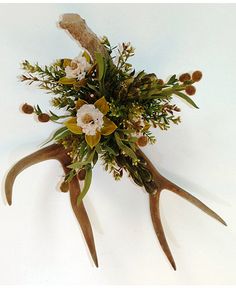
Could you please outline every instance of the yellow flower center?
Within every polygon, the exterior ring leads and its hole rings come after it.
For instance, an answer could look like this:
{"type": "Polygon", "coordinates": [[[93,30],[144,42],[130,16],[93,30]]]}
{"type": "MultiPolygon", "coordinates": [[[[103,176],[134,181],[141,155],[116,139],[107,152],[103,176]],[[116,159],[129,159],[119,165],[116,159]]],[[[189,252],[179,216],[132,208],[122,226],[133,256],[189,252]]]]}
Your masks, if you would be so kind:
{"type": "Polygon", "coordinates": [[[93,124],[94,122],[93,117],[89,114],[85,114],[82,119],[82,122],[85,124],[89,124],[89,123],[93,124]]]}
{"type": "Polygon", "coordinates": [[[71,67],[74,71],[74,69],[77,69],[78,65],[77,63],[73,62],[71,63],[71,67]]]}

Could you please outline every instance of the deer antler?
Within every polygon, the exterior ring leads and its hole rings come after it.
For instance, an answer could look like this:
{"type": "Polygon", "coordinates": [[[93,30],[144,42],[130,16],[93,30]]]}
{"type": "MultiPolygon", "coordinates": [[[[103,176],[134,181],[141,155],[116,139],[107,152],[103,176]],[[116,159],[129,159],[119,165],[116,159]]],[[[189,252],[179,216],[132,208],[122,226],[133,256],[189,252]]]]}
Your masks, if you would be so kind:
{"type": "MultiPolygon", "coordinates": [[[[66,175],[70,170],[66,167],[71,164],[71,159],[62,145],[52,144],[22,159],[14,165],[8,173],[6,178],[5,185],[5,191],[8,204],[11,205],[12,203],[12,193],[14,182],[16,178],[22,171],[31,166],[40,162],[52,159],[58,160],[61,164],[66,175]]],[[[70,198],[71,204],[75,215],[79,223],[92,257],[95,264],[98,268],[98,263],[93,234],[90,222],[86,211],[82,202],[79,208],[76,204],[76,200],[80,192],[80,187],[79,182],[76,175],[69,184],[70,198]]]]}
{"type": "Polygon", "coordinates": [[[173,257],[167,242],[161,222],[160,209],[159,205],[161,192],[165,189],[170,190],[191,203],[224,225],[227,226],[226,222],[216,213],[208,207],[198,199],[172,182],[161,175],[153,165],[146,155],[138,148],[137,154],[141,158],[143,158],[147,165],[148,170],[151,172],[154,181],[157,187],[157,190],[155,194],[149,196],[150,200],[150,208],[151,216],[153,224],[157,237],[164,252],[172,266],[175,271],[176,269],[176,265],[173,257]]]}

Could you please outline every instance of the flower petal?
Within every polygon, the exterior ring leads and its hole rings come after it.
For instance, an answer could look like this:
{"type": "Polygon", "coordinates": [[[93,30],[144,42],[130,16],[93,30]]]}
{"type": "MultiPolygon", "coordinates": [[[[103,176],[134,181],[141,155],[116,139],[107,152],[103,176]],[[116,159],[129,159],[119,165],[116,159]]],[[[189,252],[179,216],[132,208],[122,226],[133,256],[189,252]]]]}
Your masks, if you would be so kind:
{"type": "Polygon", "coordinates": [[[77,125],[77,121],[76,117],[72,117],[74,118],[71,118],[65,122],[64,123],[65,125],[72,133],[77,134],[81,134],[83,133],[82,128],[77,125]]]}
{"type": "Polygon", "coordinates": [[[101,134],[106,136],[112,134],[117,128],[116,124],[112,121],[106,117],[104,115],[103,120],[104,121],[103,128],[101,130],[101,134]]]}
{"type": "Polygon", "coordinates": [[[90,147],[91,148],[92,148],[98,144],[101,138],[101,133],[97,131],[98,132],[94,135],[85,135],[85,139],[87,143],[90,147]]]}
{"type": "Polygon", "coordinates": [[[78,99],[76,103],[76,109],[78,109],[82,107],[83,105],[88,104],[85,100],[79,99],[78,99]]]}
{"type": "Polygon", "coordinates": [[[103,96],[94,103],[94,106],[100,110],[105,116],[109,110],[109,106],[104,96],[103,96]]]}
{"type": "Polygon", "coordinates": [[[59,83],[65,85],[72,85],[76,83],[77,82],[75,78],[71,78],[63,77],[59,79],[59,83]]]}
{"type": "Polygon", "coordinates": [[[82,57],[85,57],[87,62],[90,63],[91,63],[91,58],[88,52],[86,51],[84,51],[82,55],[82,57]]]}

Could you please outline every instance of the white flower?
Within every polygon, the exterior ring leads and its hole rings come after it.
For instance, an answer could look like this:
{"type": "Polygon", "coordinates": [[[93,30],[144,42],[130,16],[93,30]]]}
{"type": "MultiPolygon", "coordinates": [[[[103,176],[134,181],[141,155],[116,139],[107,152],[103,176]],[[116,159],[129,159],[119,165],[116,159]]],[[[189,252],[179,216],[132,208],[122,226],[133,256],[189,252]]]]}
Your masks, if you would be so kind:
{"type": "Polygon", "coordinates": [[[79,80],[83,79],[85,76],[87,71],[91,68],[91,64],[87,62],[87,60],[83,55],[82,57],[82,52],[80,55],[72,60],[70,65],[65,67],[66,77],[67,78],[75,78],[79,80]]]}
{"type": "Polygon", "coordinates": [[[93,104],[86,104],[77,110],[77,125],[82,128],[83,133],[85,133],[87,135],[96,135],[97,130],[98,131],[101,131],[102,126],[103,128],[103,122],[104,124],[103,118],[104,114],[99,111],[93,104]]]}

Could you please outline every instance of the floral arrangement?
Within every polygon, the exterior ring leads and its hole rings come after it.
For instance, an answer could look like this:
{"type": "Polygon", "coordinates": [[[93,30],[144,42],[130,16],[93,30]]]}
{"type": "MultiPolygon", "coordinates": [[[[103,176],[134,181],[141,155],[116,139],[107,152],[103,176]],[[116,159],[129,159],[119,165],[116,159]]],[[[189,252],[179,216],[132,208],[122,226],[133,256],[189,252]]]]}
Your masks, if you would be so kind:
{"type": "Polygon", "coordinates": [[[128,43],[123,43],[117,47],[111,47],[107,38],[103,36],[101,43],[111,57],[107,59],[100,53],[96,53],[96,58],[92,59],[88,52],[84,51],[77,57],[73,59],[60,59],[51,65],[42,67],[37,64],[33,65],[25,60],[22,65],[27,74],[21,75],[21,80],[30,84],[38,83],[39,87],[55,95],[51,102],[53,106],[63,112],[59,115],[52,112],[44,113],[37,104],[34,108],[26,103],[22,108],[25,113],[35,113],[41,122],[53,121],[62,125],[55,133],[51,140],[63,145],[65,149],[69,149],[69,155],[73,159],[70,172],[66,175],[65,182],[69,182],[77,173],[82,181],[85,175],[84,189],[78,198],[78,204],[88,190],[91,180],[92,169],[100,156],[102,160],[106,170],[113,173],[114,179],[119,180],[125,170],[138,186],[144,186],[147,192],[153,194],[156,190],[151,174],[136,154],[137,147],[155,143],[155,138],[150,131],[151,127],[167,130],[171,123],[178,124],[181,116],[176,115],[181,110],[171,102],[174,95],[180,97],[196,108],[198,107],[189,96],[193,96],[196,90],[193,84],[200,80],[203,74],[198,70],[191,74],[187,73],[183,74],[178,78],[174,74],[169,80],[165,82],[153,73],[148,74],[144,71],[136,73],[132,66],[128,61],[134,54],[134,48],[128,43]]]}
{"type": "Polygon", "coordinates": [[[85,22],[81,20],[80,15],[68,14],[61,23],[61,27],[68,30],[76,40],[81,41],[85,48],[75,59],[60,59],[48,66],[41,66],[37,64],[32,64],[26,60],[21,64],[25,72],[21,77],[21,81],[31,84],[36,83],[41,88],[54,95],[51,100],[51,104],[57,111],[43,111],[38,105],[32,106],[26,103],[22,107],[23,112],[27,114],[36,114],[40,122],[52,121],[60,125],[50,140],[53,144],[19,162],[9,174],[6,183],[6,193],[9,204],[11,204],[12,184],[18,172],[32,164],[54,157],[61,162],[65,172],[65,177],[60,189],[64,192],[70,190],[73,208],[80,223],[95,263],[97,266],[97,258],[92,234],[88,235],[83,227],[90,227],[86,214],[82,201],[89,189],[92,178],[92,170],[98,159],[101,159],[106,170],[112,174],[117,181],[126,172],[136,184],[144,188],[150,197],[151,214],[155,231],[162,247],[172,266],[176,269],[175,263],[165,238],[159,215],[159,202],[160,192],[164,189],[169,189],[192,203],[222,223],[226,225],[223,219],[200,201],[190,194],[160,175],[150,161],[139,148],[157,141],[151,131],[152,128],[167,130],[174,124],[180,123],[180,108],[173,104],[173,97],[179,97],[192,106],[198,108],[192,99],[196,91],[195,84],[202,79],[202,73],[198,71],[183,74],[178,77],[174,75],[165,81],[154,73],[148,73],[144,71],[137,72],[129,62],[130,57],[134,56],[134,49],[129,42],[113,47],[106,36],[99,39],[87,29],[85,22]],[[74,37],[78,34],[78,28],[83,30],[83,39],[74,37]],[[82,192],[79,188],[79,181],[84,181],[82,192]],[[90,46],[92,38],[92,49],[90,46]]]}

